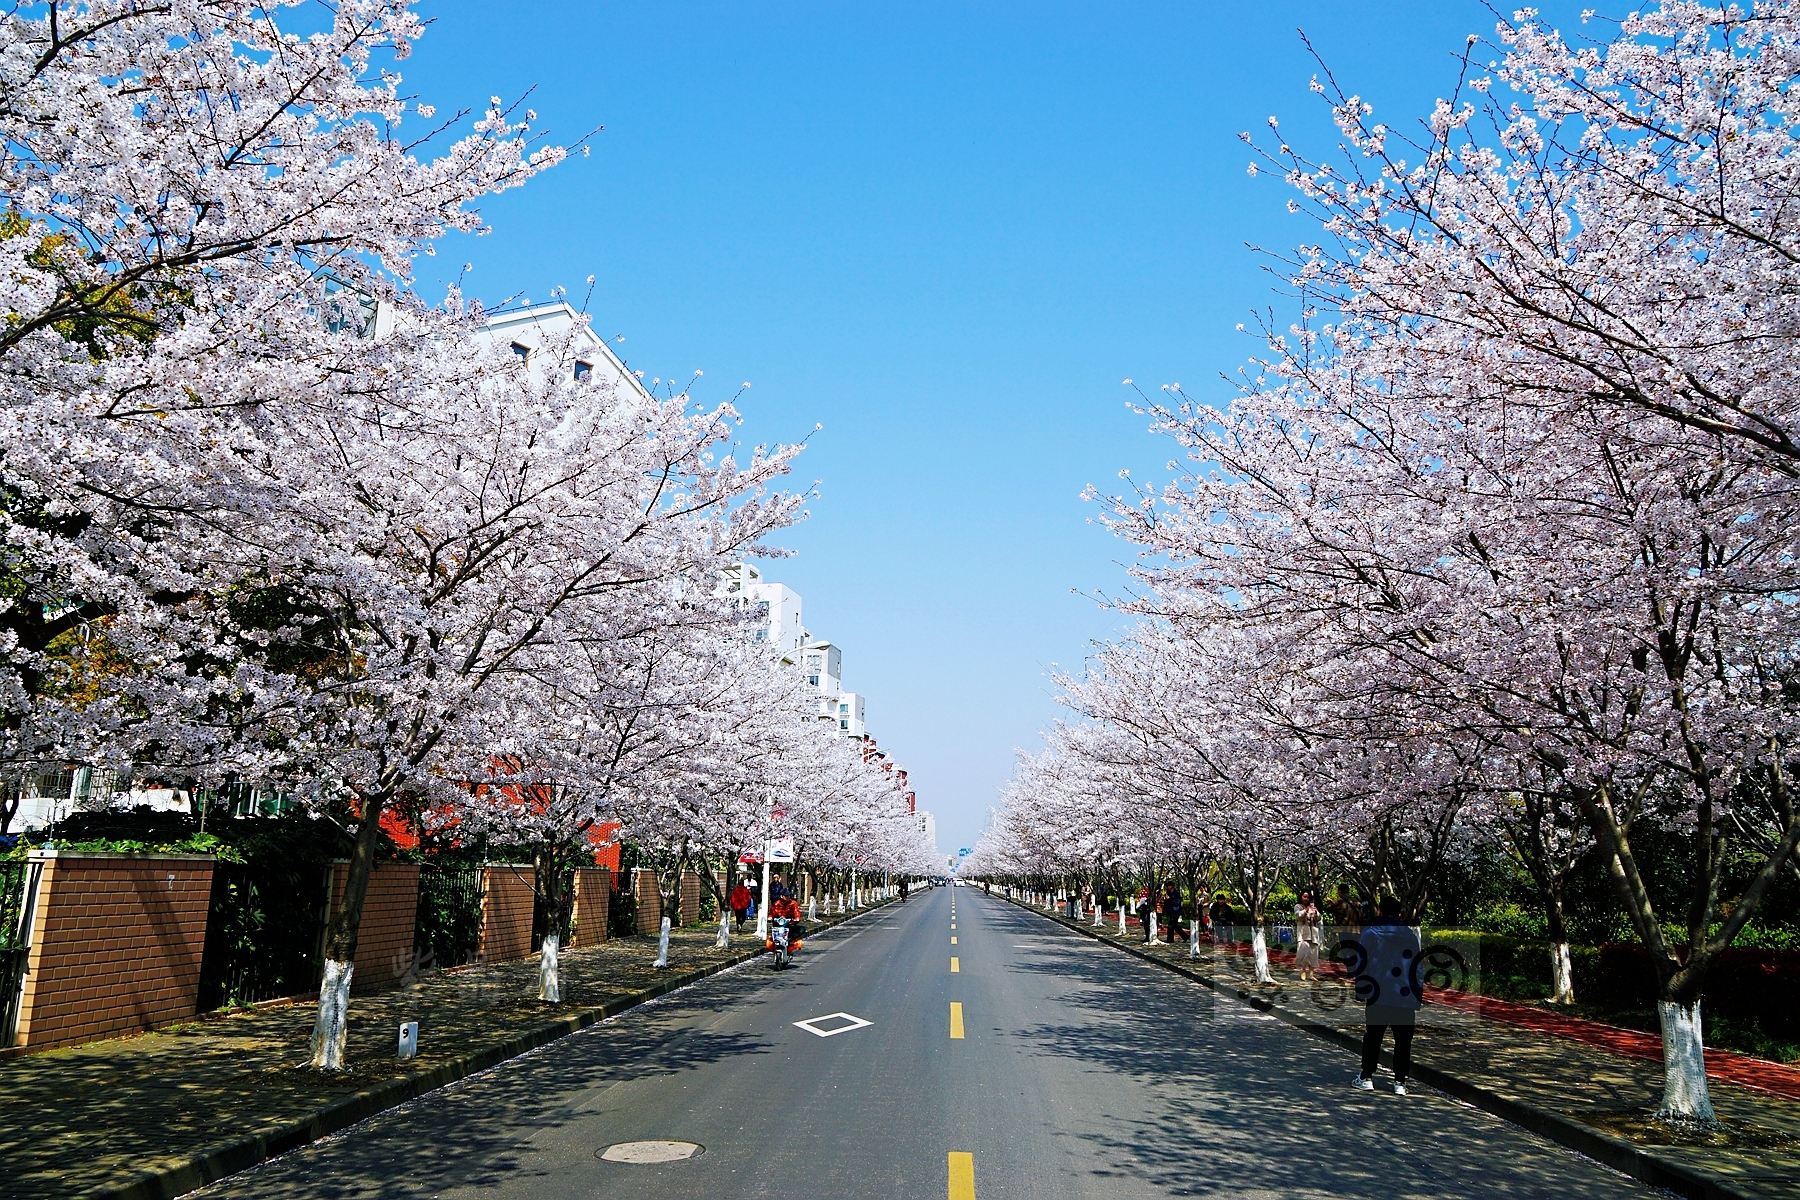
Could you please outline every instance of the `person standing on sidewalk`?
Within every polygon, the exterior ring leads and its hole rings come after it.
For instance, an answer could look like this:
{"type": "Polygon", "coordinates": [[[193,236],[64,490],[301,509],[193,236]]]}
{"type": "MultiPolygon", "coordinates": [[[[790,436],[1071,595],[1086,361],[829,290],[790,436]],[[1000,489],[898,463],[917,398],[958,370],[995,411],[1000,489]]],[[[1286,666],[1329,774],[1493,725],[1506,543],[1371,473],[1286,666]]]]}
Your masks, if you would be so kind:
{"type": "Polygon", "coordinates": [[[1229,944],[1232,940],[1232,914],[1226,893],[1220,892],[1216,896],[1210,910],[1210,916],[1215,944],[1229,944]]]}
{"type": "Polygon", "coordinates": [[[1178,885],[1171,881],[1164,886],[1164,911],[1168,930],[1166,936],[1172,945],[1181,935],[1181,928],[1184,911],[1183,899],[1178,885]]]}
{"type": "Polygon", "coordinates": [[[1302,892],[1295,910],[1296,964],[1301,982],[1309,982],[1316,978],[1319,967],[1322,942],[1322,914],[1314,902],[1312,894],[1309,890],[1302,892]]]}
{"type": "Polygon", "coordinates": [[[1148,885],[1140,889],[1135,901],[1134,908],[1141,925],[1141,932],[1143,943],[1148,944],[1150,940],[1150,917],[1155,908],[1148,885]]]}
{"type": "Polygon", "coordinates": [[[1416,1014],[1421,1005],[1419,964],[1421,949],[1418,930],[1401,923],[1399,901],[1390,895],[1380,898],[1378,914],[1360,934],[1355,976],[1356,996],[1365,1003],[1365,1031],[1360,1072],[1352,1084],[1362,1091],[1372,1090],[1385,1030],[1392,1028],[1394,1035],[1393,1069],[1395,1095],[1406,1095],[1411,1063],[1416,1014]]]}

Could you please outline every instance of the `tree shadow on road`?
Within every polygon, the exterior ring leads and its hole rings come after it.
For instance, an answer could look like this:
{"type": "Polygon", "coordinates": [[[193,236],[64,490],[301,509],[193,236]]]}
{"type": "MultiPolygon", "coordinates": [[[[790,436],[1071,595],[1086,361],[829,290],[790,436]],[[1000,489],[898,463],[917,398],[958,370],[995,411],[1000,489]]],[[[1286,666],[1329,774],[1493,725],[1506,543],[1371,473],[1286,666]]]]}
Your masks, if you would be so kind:
{"type": "Polygon", "coordinates": [[[197,1194],[207,1196],[303,1196],[331,1199],[427,1196],[452,1188],[498,1188],[535,1172],[528,1162],[531,1140],[574,1122],[595,1092],[615,1084],[692,1071],[726,1059],[770,1053],[770,1044],[762,1035],[694,1029],[704,1015],[721,1012],[768,979],[731,977],[720,981],[734,986],[713,987],[661,1001],[653,1010],[634,1010],[632,1020],[604,1023],[441,1090],[288,1155],[222,1181],[197,1194]]]}
{"type": "MultiPolygon", "coordinates": [[[[1139,1103],[1129,1112],[1092,1114],[1091,1129],[1072,1135],[1100,1153],[1099,1177],[1137,1180],[1157,1194],[1205,1196],[1534,1196],[1645,1195],[1640,1185],[1505,1122],[1432,1092],[1397,1098],[1380,1082],[1376,1093],[1359,1093],[1348,1086],[1357,1065],[1351,1052],[1281,1023],[1234,999],[1072,935],[1026,949],[1007,969],[1061,980],[1056,998],[1081,1016],[1009,1032],[1023,1053],[1076,1060],[1086,1071],[1127,1076],[1139,1103]]],[[[1428,1054],[1430,1030],[1420,1031],[1419,1049],[1428,1054]]]]}

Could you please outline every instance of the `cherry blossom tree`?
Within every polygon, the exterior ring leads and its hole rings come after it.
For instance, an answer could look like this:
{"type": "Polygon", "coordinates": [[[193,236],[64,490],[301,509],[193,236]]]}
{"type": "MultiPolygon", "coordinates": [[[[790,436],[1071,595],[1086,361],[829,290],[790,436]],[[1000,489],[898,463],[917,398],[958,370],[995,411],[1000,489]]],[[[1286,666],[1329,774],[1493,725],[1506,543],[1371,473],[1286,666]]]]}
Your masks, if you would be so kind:
{"type": "MultiPolygon", "coordinates": [[[[1668,2],[1622,21],[1610,39],[1573,45],[1529,12],[1471,43],[1457,90],[1409,140],[1321,72],[1345,152],[1341,162],[1315,163],[1284,142],[1260,151],[1255,169],[1279,170],[1322,235],[1286,261],[1298,319],[1267,339],[1228,409],[1205,404],[1173,385],[1140,409],[1186,456],[1171,484],[1102,496],[1112,528],[1143,551],[1127,610],[1149,622],[1069,689],[1090,719],[1138,735],[1156,773],[1130,772],[1135,800],[1172,796],[1213,813],[1238,761],[1256,761],[1269,786],[1249,826],[1266,835],[1291,822],[1290,852],[1321,822],[1337,834],[1336,869],[1423,907],[1429,866],[1475,837],[1500,837],[1533,876],[1550,907],[1571,855],[1590,839],[1655,966],[1665,1043],[1664,1119],[1709,1124],[1699,1006],[1708,967],[1753,917],[1779,871],[1792,869],[1800,828],[1788,786],[1794,737],[1795,551],[1791,319],[1794,6],[1778,3],[1737,10],[1668,2]],[[1687,835],[1697,872],[1671,939],[1631,835],[1646,823],[1687,835]],[[1230,698],[1214,715],[1194,695],[1230,698]],[[1233,728],[1263,730],[1234,747],[1233,728]]],[[[1005,854],[1026,852],[1012,826],[1039,816],[1015,804],[1005,854]]]]}

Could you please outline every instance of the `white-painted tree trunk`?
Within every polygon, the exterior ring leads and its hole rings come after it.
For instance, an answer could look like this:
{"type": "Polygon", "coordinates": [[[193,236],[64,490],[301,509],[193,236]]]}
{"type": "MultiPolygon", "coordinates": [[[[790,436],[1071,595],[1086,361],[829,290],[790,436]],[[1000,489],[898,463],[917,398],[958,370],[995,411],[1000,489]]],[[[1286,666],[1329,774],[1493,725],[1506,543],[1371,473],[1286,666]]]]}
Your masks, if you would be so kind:
{"type": "Polygon", "coordinates": [[[721,914],[720,925],[715,948],[725,949],[730,947],[731,927],[731,917],[728,909],[721,914]]]}
{"type": "Polygon", "coordinates": [[[816,921],[818,918],[818,902],[816,896],[809,900],[808,907],[808,921],[816,921]]]}
{"type": "Polygon", "coordinates": [[[1572,1004],[1574,1000],[1571,951],[1569,943],[1559,943],[1551,947],[1551,957],[1553,988],[1551,1002],[1557,1004],[1572,1004]]]}
{"type": "Polygon", "coordinates": [[[1666,1121],[1716,1128],[1718,1123],[1709,1095],[1704,1059],[1704,1045],[1700,1003],[1685,1007],[1674,1001],[1658,1001],[1665,1058],[1665,1082],[1663,1098],[1657,1116],[1666,1121]]]}
{"type": "Polygon", "coordinates": [[[669,917],[665,916],[661,921],[658,956],[653,966],[659,968],[666,968],[668,964],[668,957],[671,923],[669,917]]]}
{"type": "Polygon", "coordinates": [[[1199,958],[1200,952],[1200,927],[1197,917],[1190,926],[1190,959],[1199,958]]]}
{"type": "Polygon", "coordinates": [[[1266,940],[1266,930],[1259,925],[1252,930],[1252,944],[1255,968],[1255,981],[1259,983],[1269,983],[1273,982],[1266,940]]]}
{"type": "Polygon", "coordinates": [[[1099,928],[1103,927],[1103,912],[1099,902],[1095,902],[1092,907],[1092,923],[1094,927],[1099,928]]]}
{"type": "Polygon", "coordinates": [[[1161,944],[1158,938],[1158,922],[1157,915],[1152,911],[1148,916],[1148,944],[1153,945],[1161,944]]]}
{"type": "Polygon", "coordinates": [[[539,967],[539,1000],[550,1003],[560,1003],[560,984],[559,957],[560,941],[558,935],[550,933],[544,937],[541,947],[539,967]]]}
{"type": "Polygon", "coordinates": [[[1118,910],[1118,922],[1120,935],[1123,936],[1126,932],[1126,912],[1123,904],[1121,903],[1118,910]]]}
{"type": "Polygon", "coordinates": [[[353,964],[328,959],[325,963],[314,1030],[310,1042],[311,1055],[310,1066],[333,1071],[342,1070],[348,1006],[353,964]]]}

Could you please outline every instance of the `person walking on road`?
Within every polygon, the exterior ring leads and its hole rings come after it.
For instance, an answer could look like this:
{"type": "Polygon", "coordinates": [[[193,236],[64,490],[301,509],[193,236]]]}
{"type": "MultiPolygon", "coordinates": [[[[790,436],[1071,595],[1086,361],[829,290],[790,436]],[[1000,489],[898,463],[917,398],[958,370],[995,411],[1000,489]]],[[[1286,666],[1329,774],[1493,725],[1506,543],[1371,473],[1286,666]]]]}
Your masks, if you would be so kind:
{"type": "Polygon", "coordinates": [[[1142,941],[1147,945],[1150,940],[1150,917],[1154,909],[1149,887],[1141,887],[1135,901],[1134,910],[1140,922],[1142,941]]]}
{"type": "Polygon", "coordinates": [[[741,879],[729,894],[728,904],[735,918],[737,929],[741,931],[747,914],[753,906],[753,898],[751,892],[741,879]]]}
{"type": "Polygon", "coordinates": [[[1312,892],[1302,891],[1295,913],[1296,964],[1301,982],[1309,982],[1316,978],[1319,967],[1322,942],[1322,914],[1314,902],[1312,892]]]}
{"type": "Polygon", "coordinates": [[[1377,916],[1363,929],[1357,943],[1361,949],[1354,962],[1356,995],[1365,1003],[1365,1031],[1360,1072],[1352,1084],[1362,1091],[1372,1090],[1384,1034],[1390,1027],[1394,1034],[1393,1069],[1395,1095],[1406,1095],[1411,1063],[1416,1014],[1421,1005],[1419,964],[1421,949],[1418,931],[1402,923],[1398,899],[1384,895],[1379,902],[1377,916]]]}

